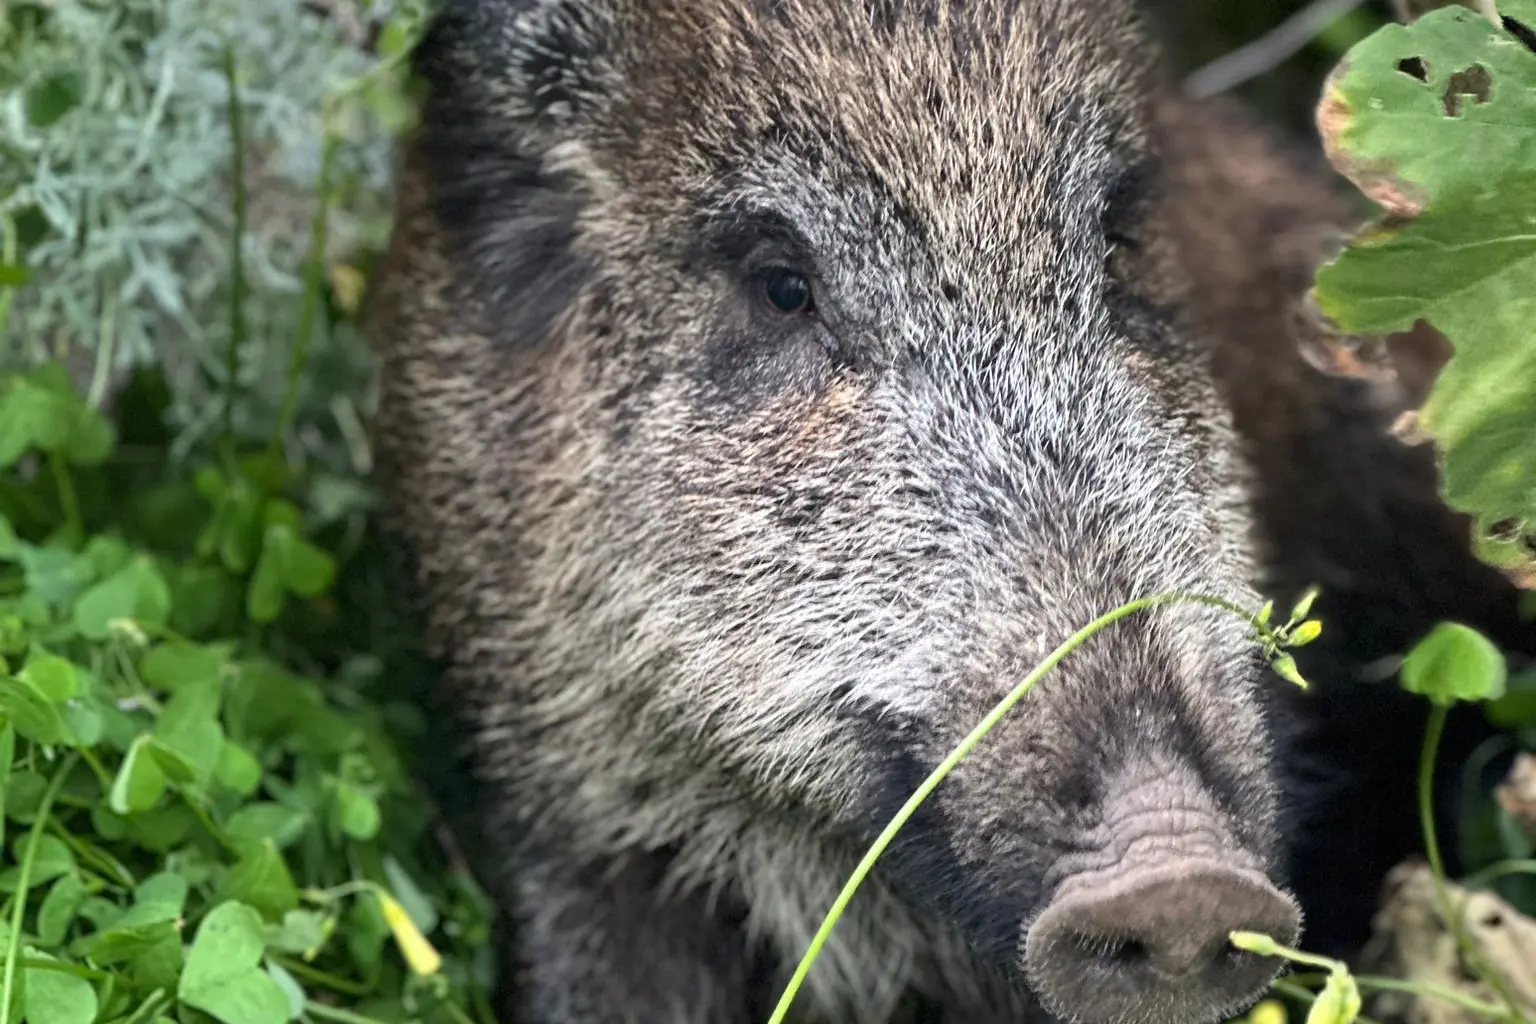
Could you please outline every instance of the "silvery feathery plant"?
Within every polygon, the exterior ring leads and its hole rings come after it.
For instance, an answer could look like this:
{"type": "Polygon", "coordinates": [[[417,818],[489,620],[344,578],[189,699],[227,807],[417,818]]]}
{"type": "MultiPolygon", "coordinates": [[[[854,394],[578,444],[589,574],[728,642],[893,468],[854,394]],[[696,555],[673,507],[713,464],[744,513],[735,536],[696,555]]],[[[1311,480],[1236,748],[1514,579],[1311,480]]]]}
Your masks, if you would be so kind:
{"type": "MultiPolygon", "coordinates": [[[[8,266],[9,293],[0,304],[0,369],[64,359],[99,402],[118,376],[136,366],[156,363],[169,374],[181,446],[195,445],[230,414],[254,429],[277,421],[298,322],[326,139],[335,139],[327,175],[326,262],[332,274],[347,274],[346,256],[377,244],[386,229],[391,140],[403,105],[389,106],[385,90],[353,90],[358,101],[339,106],[327,100],[378,70],[384,55],[368,53],[337,28],[346,19],[394,28],[406,3],[277,0],[40,0],[0,7],[0,266],[8,266]],[[228,388],[231,341],[239,341],[235,389],[228,388]],[[223,397],[240,396],[227,412],[223,397]]],[[[341,317],[312,316],[304,409],[355,422],[369,398],[366,352],[341,317]]]]}

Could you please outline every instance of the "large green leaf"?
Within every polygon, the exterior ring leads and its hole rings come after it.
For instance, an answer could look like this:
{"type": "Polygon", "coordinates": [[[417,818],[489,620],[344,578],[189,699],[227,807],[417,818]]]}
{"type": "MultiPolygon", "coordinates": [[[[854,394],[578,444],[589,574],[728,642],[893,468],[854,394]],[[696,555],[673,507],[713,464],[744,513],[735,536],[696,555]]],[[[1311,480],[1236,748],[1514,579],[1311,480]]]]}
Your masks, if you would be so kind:
{"type": "Polygon", "coordinates": [[[1473,11],[1455,6],[1433,11],[1409,26],[1389,25],[1355,47],[1331,79],[1319,115],[1332,162],[1388,211],[1385,219],[1363,231],[1340,257],[1317,274],[1316,298],[1321,308],[1347,331],[1374,335],[1407,329],[1423,319],[1449,338],[1455,350],[1417,416],[1417,428],[1434,441],[1442,459],[1442,486],[1448,503],[1476,519],[1478,551],[1525,585],[1536,585],[1536,221],[1536,55],[1522,38],[1523,26],[1536,27],[1536,0],[1510,0],[1499,5],[1507,24],[1499,27],[1473,11]]]}
{"type": "MultiPolygon", "coordinates": [[[[71,974],[38,966],[26,969],[23,989],[27,1020],[36,1024],[91,1024],[96,1019],[98,1007],[97,995],[89,981],[71,974]]],[[[41,963],[58,963],[57,958],[35,949],[29,948],[25,951],[29,959],[41,963]]]]}
{"type": "Polygon", "coordinates": [[[1438,704],[1449,705],[1459,701],[1483,701],[1497,699],[1505,693],[1507,669],[1503,655],[1492,642],[1472,628],[1456,622],[1441,622],[1413,647],[1406,656],[1401,669],[1401,684],[1410,691],[1421,694],[1438,704]]]}
{"type": "MultiPolygon", "coordinates": [[[[1484,192],[1491,176],[1536,167],[1536,94],[1531,91],[1536,56],[1516,35],[1466,7],[1454,4],[1429,13],[1409,25],[1386,25],[1351,49],[1330,80],[1321,112],[1326,144],[1341,169],[1374,198],[1393,209],[1409,212],[1416,201],[1444,201],[1484,192]]],[[[1501,14],[1527,25],[1536,24],[1536,5],[1530,0],[1501,0],[1501,14]]]]}
{"type": "Polygon", "coordinates": [[[186,1003],[209,1014],[225,1024],[284,1024],[292,1015],[288,999],[271,976],[259,968],[265,941],[261,919],[254,909],[231,900],[214,908],[201,924],[192,945],[179,984],[179,997],[186,1003]]]}
{"type": "Polygon", "coordinates": [[[280,921],[284,915],[298,906],[298,894],[291,875],[284,860],[275,843],[270,839],[257,846],[250,846],[230,871],[220,891],[220,897],[239,901],[254,908],[273,921],[280,921]]]}

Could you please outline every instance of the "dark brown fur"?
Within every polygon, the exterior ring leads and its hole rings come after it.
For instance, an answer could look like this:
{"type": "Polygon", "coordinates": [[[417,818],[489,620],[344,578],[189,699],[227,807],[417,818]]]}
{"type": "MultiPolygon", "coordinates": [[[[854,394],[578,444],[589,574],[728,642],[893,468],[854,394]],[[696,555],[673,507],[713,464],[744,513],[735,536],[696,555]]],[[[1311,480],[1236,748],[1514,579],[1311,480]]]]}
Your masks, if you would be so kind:
{"type": "MultiPolygon", "coordinates": [[[[1150,64],[1121,3],[853,3],[542,0],[453,4],[461,20],[427,45],[428,125],[406,157],[398,228],[373,318],[385,365],[381,436],[454,707],[472,733],[480,820],[514,934],[510,1003],[534,1022],[757,1021],[865,843],[939,757],[1042,655],[1091,616],[1145,591],[1192,586],[1251,602],[1253,582],[1284,596],[1315,580],[1327,587],[1328,644],[1315,665],[1326,695],[1301,709],[1296,751],[1330,758],[1357,701],[1333,695],[1375,645],[1388,654],[1449,609],[1517,636],[1508,590],[1469,561],[1458,524],[1437,507],[1424,454],[1394,448],[1373,392],[1319,377],[1295,356],[1292,305],[1322,253],[1316,226],[1348,222],[1335,190],[1298,168],[1238,113],[1168,101],[1152,117],[1150,64]],[[777,321],[752,304],[749,269],[762,261],[815,265],[830,327],[777,321]]],[[[1235,619],[1173,609],[1115,627],[1072,658],[949,779],[857,898],[804,997],[834,1020],[878,1021],[911,990],[947,1021],[1047,1020],[1017,970],[1019,936],[1101,820],[1117,780],[1152,772],[1180,781],[1190,810],[1231,858],[1278,871],[1281,798],[1258,676],[1235,619]]],[[[1407,805],[1376,832],[1352,886],[1411,845],[1407,805]]],[[[1379,758],[1350,763],[1390,790],[1416,736],[1372,735],[1379,758]]],[[[1297,787],[1289,833],[1334,820],[1347,796],[1297,787]]],[[[1330,922],[1329,887],[1303,878],[1309,913],[1337,935],[1358,924],[1359,897],[1330,922]]],[[[1316,850],[1299,841],[1299,868],[1317,871],[1316,850]]]]}

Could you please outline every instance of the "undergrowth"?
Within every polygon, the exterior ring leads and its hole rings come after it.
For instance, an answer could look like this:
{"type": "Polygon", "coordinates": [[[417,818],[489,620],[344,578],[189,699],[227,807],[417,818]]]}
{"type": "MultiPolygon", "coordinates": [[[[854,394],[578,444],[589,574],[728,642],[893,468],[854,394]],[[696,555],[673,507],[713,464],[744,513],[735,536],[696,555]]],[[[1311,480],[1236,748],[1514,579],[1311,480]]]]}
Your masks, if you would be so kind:
{"type": "Polygon", "coordinates": [[[249,439],[229,438],[224,455],[190,469],[169,462],[164,447],[164,404],[146,383],[122,394],[123,418],[111,422],[79,396],[61,365],[48,363],[0,383],[0,622],[0,794],[8,867],[0,874],[1,1024],[67,1024],[220,1021],[229,1024],[425,1022],[490,1024],[490,909],[485,896],[446,844],[404,752],[421,723],[377,686],[387,641],[349,652],[336,636],[347,612],[330,597],[341,563],[356,551],[347,522],[357,515],[324,500],[325,480],[249,439]]]}

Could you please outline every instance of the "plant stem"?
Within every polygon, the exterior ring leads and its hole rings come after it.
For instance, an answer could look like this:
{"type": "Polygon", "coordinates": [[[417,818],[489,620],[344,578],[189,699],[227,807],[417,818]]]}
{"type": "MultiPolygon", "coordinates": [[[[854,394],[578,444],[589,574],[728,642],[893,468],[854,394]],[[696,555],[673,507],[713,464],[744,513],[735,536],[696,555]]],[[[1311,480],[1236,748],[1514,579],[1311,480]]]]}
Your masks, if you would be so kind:
{"type": "MultiPolygon", "coordinates": [[[[1401,980],[1383,977],[1353,975],[1354,981],[1361,990],[1368,989],[1395,991],[1444,1000],[1481,1015],[1504,1021],[1514,1021],[1519,1019],[1515,1011],[1484,1002],[1433,983],[1401,980]]],[[[1344,969],[1342,964],[1324,957],[1306,953],[1276,944],[1277,953],[1291,961],[1329,969],[1344,969]]],[[[1311,1000],[1317,997],[1302,986],[1302,980],[1324,980],[1315,975],[1293,975],[1288,979],[1279,979],[1271,987],[1291,995],[1300,995],[1311,1000]]]]}
{"type": "Polygon", "coordinates": [[[1511,1022],[1521,1019],[1516,1012],[1466,996],[1449,988],[1426,982],[1412,982],[1395,979],[1371,976],[1355,976],[1356,983],[1363,989],[1402,992],[1419,996],[1429,996],[1455,1005],[1474,1013],[1497,1020],[1511,1022]]]}
{"type": "Polygon", "coordinates": [[[1360,5],[1363,0],[1314,0],[1270,32],[1200,68],[1185,80],[1184,91],[1193,99],[1203,99],[1220,94],[1276,67],[1311,42],[1333,23],[1360,5]]]}
{"type": "Polygon", "coordinates": [[[110,973],[56,960],[23,957],[21,961],[21,966],[29,971],[33,969],[67,974],[93,981],[104,981],[113,977],[110,973]]]}
{"type": "Polygon", "coordinates": [[[356,879],[325,889],[306,888],[300,892],[302,897],[320,905],[327,905],[345,897],[365,892],[376,892],[379,888],[378,883],[365,879],[356,879]]]}
{"type": "Polygon", "coordinates": [[[454,1001],[450,998],[446,998],[442,1000],[441,1005],[456,1024],[475,1024],[475,1021],[454,1001]]]}
{"type": "Polygon", "coordinates": [[[9,939],[0,994],[0,1024],[12,1024],[11,1011],[15,989],[15,978],[18,965],[30,879],[37,852],[38,842],[46,827],[52,805],[69,773],[77,761],[76,754],[70,753],[63,761],[51,780],[40,801],[21,861],[12,908],[9,939]]]}
{"type": "Polygon", "coordinates": [[[119,1018],[108,1024],[136,1024],[141,1019],[151,1017],[170,1002],[169,998],[165,996],[161,990],[156,990],[141,1004],[126,1017],[119,1018]]]}
{"type": "Polygon", "coordinates": [[[53,475],[66,525],[74,536],[83,538],[84,526],[77,495],[68,465],[63,456],[58,451],[50,451],[47,456],[50,468],[53,475]]]}
{"type": "Polygon", "coordinates": [[[230,127],[232,150],[232,183],[234,220],[231,259],[230,337],[226,355],[225,401],[222,411],[222,431],[227,441],[233,434],[233,409],[238,392],[239,354],[247,335],[244,303],[246,283],[243,267],[243,250],[247,224],[247,197],[245,177],[245,150],[242,112],[238,88],[236,64],[233,48],[226,44],[223,53],[223,68],[227,83],[227,115],[230,127]]]}
{"type": "Polygon", "coordinates": [[[896,814],[863,856],[834,902],[784,991],[768,1023],[782,1024],[803,982],[854,894],[873,868],[875,862],[922,803],[964,757],[970,753],[1001,719],[1040,679],[1096,632],[1111,624],[1136,612],[1158,605],[1181,602],[1202,604],[1233,612],[1251,623],[1254,617],[1234,604],[1214,596],[1174,592],[1155,595],[1134,600],[1100,616],[1079,630],[1059,646],[1018,684],[950,753],[924,781],[896,814]]]}
{"type": "Polygon", "coordinates": [[[471,991],[471,996],[475,1004],[475,1009],[478,1019],[478,1024],[496,1024],[496,1017],[485,991],[479,986],[474,986],[471,991]]]}
{"type": "Polygon", "coordinates": [[[1452,929],[1459,947],[1480,978],[1490,986],[1507,1007],[1507,1011],[1498,1011],[1499,1018],[1527,1023],[1501,974],[1490,966],[1465,929],[1461,907],[1453,906],[1435,827],[1434,800],[1434,771],[1450,708],[1448,704],[1436,702],[1432,704],[1421,753],[1418,783],[1418,803],[1426,853],[1432,875],[1440,911],[1452,929]]]}
{"type": "Polygon", "coordinates": [[[110,879],[106,883],[121,889],[132,890],[137,884],[135,879],[125,866],[105,852],[72,834],[72,833],[55,819],[51,826],[53,834],[69,848],[79,860],[88,862],[95,866],[102,875],[115,877],[115,882],[110,879]]]}
{"type": "Polygon", "coordinates": [[[319,970],[307,964],[289,957],[276,957],[277,962],[296,976],[310,982],[316,983],[346,995],[359,996],[370,994],[374,986],[344,978],[319,970]]]}
{"type": "MultiPolygon", "coordinates": [[[[8,214],[0,218],[0,265],[11,266],[17,265],[17,232],[12,218],[8,214]]],[[[0,334],[3,334],[16,288],[11,285],[0,285],[0,334]]]]}
{"type": "Polygon", "coordinates": [[[1443,897],[1445,871],[1434,824],[1434,808],[1433,793],[1434,769],[1449,710],[1447,705],[1433,703],[1421,752],[1418,783],[1418,795],[1419,811],[1427,858],[1434,877],[1443,897]]]}
{"type": "Polygon", "coordinates": [[[1536,859],[1515,859],[1497,862],[1463,879],[1461,884],[1468,889],[1476,889],[1484,887],[1496,879],[1510,875],[1525,874],[1536,874],[1536,859]]]}
{"type": "Polygon", "coordinates": [[[104,792],[109,793],[114,781],[114,777],[90,748],[81,748],[80,752],[85,762],[96,776],[104,792]]]}
{"type": "Polygon", "coordinates": [[[87,404],[93,409],[99,409],[105,395],[115,357],[117,297],[114,293],[103,297],[100,334],[97,343],[91,382],[87,395],[87,404]]]}
{"type": "Polygon", "coordinates": [[[183,791],[184,802],[207,832],[222,846],[228,851],[238,857],[241,852],[241,848],[229,838],[228,834],[212,819],[207,810],[190,795],[183,791]]]}
{"type": "Polygon", "coordinates": [[[306,1002],[305,1007],[306,1012],[318,1018],[335,1022],[339,1024],[386,1024],[386,1022],[338,1008],[332,1007],[311,1000],[306,1002]]]}
{"type": "Polygon", "coordinates": [[[1281,957],[1289,961],[1323,969],[1331,972],[1341,967],[1339,962],[1320,955],[1307,953],[1279,943],[1274,943],[1266,949],[1253,951],[1281,957]]]}
{"type": "Polygon", "coordinates": [[[324,138],[317,187],[318,193],[317,206],[313,221],[305,278],[305,284],[293,355],[288,371],[285,391],[276,426],[269,448],[269,455],[274,461],[280,452],[283,441],[290,429],[297,410],[300,382],[307,360],[324,274],[329,212],[331,200],[330,178],[339,140],[333,132],[327,130],[324,138]]]}

